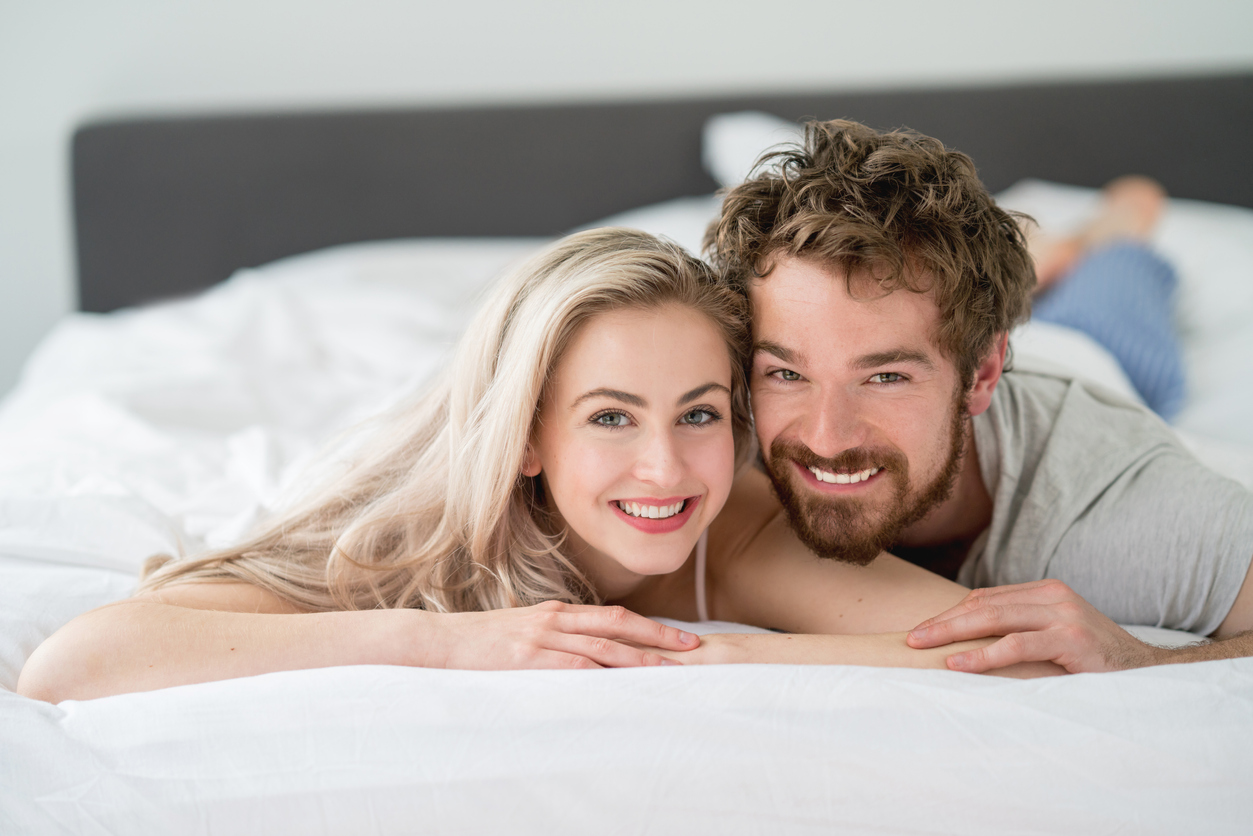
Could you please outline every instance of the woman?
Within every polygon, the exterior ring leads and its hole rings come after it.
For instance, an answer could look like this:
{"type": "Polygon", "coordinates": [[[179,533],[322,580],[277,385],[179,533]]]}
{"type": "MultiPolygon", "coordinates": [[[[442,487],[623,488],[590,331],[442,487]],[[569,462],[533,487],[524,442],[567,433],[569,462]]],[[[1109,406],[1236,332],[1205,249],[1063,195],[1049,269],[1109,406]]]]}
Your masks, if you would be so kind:
{"type": "Polygon", "coordinates": [[[18,692],[48,700],[85,698],[284,670],[348,664],[391,664],[461,668],[588,667],[724,661],[814,661],[942,667],[953,646],[934,651],[911,650],[899,635],[734,635],[698,637],[640,616],[739,618],[793,633],[862,633],[907,627],[958,602],[965,589],[886,555],[866,569],[820,561],[786,536],[758,477],[711,533],[706,571],[702,535],[726,502],[736,472],[747,460],[752,439],[744,374],[749,341],[742,302],[678,247],[639,232],[601,229],[564,238],[506,276],[475,318],[447,371],[416,404],[395,410],[337,454],[320,487],[239,547],[182,562],[152,560],[136,597],[83,614],[48,639],[29,659],[18,692]]]}

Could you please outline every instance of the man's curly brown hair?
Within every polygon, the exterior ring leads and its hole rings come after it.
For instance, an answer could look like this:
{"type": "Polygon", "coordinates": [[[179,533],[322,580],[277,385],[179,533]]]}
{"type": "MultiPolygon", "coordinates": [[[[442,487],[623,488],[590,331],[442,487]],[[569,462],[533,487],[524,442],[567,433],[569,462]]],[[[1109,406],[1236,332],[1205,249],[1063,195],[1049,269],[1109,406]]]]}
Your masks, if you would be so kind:
{"type": "Polygon", "coordinates": [[[883,294],[903,289],[932,293],[940,311],[939,348],[955,362],[965,387],[1000,334],[1027,318],[1036,276],[1017,218],[998,207],[978,177],[971,158],[909,129],[881,133],[853,121],[808,122],[802,144],[763,156],[749,180],[727,192],[720,215],[706,234],[705,248],[726,284],[747,297],[750,281],[766,277],[777,255],[814,259],[841,269],[853,294],[852,279],[870,278],[883,294]]]}

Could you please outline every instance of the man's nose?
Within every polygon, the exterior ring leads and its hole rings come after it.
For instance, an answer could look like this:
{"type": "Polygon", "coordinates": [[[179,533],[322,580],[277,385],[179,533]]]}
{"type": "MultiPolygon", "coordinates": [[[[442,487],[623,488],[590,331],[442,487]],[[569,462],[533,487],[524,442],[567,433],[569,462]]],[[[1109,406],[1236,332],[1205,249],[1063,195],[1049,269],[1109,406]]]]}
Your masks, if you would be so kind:
{"type": "Polygon", "coordinates": [[[636,477],[644,481],[664,487],[676,485],[683,479],[684,465],[677,442],[672,433],[665,431],[658,431],[649,434],[643,445],[636,463],[635,472],[636,477]]]}
{"type": "Polygon", "coordinates": [[[867,426],[852,400],[839,393],[823,394],[802,421],[801,441],[817,455],[830,459],[844,451],[863,446],[867,439],[867,426]]]}

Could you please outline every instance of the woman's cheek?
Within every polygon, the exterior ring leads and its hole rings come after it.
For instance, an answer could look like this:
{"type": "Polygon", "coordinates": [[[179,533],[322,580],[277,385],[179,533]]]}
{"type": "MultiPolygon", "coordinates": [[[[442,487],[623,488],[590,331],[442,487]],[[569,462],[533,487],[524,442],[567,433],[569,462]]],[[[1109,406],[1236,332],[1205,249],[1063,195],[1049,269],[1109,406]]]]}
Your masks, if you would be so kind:
{"type": "Polygon", "coordinates": [[[720,428],[715,437],[709,439],[701,453],[701,477],[709,492],[711,519],[722,507],[729,495],[735,475],[735,457],[733,436],[729,427],[724,431],[720,428]]]}

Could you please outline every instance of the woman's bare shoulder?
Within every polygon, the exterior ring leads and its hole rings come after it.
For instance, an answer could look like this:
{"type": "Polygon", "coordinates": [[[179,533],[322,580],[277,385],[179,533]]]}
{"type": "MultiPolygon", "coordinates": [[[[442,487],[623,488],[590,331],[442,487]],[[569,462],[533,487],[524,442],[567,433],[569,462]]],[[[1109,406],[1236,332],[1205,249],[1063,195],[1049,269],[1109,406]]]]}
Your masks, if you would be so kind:
{"type": "Polygon", "coordinates": [[[285,614],[300,614],[308,611],[272,592],[249,583],[230,581],[195,581],[173,584],[140,594],[119,603],[153,603],[197,609],[250,613],[285,614]]]}

